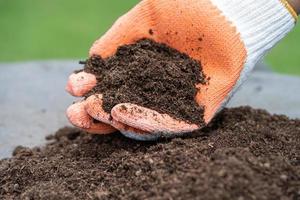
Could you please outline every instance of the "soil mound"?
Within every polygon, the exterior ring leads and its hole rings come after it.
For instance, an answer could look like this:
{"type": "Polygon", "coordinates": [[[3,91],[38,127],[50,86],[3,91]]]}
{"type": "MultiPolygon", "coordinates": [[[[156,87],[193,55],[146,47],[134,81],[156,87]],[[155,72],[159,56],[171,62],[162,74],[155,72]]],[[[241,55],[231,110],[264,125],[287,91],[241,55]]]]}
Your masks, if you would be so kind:
{"type": "Polygon", "coordinates": [[[53,135],[48,137],[50,143],[44,147],[31,149],[21,147],[17,147],[12,158],[0,161],[0,199],[203,199],[207,200],[214,199],[300,199],[300,120],[291,120],[284,116],[271,115],[262,110],[255,110],[248,107],[225,109],[207,128],[188,137],[152,142],[139,142],[128,139],[117,133],[112,135],[103,136],[99,135],[90,135],[73,128],[63,128],[53,135]]]}

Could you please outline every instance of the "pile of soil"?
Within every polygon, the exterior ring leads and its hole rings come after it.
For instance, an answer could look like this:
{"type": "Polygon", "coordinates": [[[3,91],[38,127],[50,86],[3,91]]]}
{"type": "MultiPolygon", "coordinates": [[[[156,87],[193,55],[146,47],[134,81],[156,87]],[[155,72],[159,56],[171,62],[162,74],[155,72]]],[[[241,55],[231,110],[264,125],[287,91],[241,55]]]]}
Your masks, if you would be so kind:
{"type": "Polygon", "coordinates": [[[16,149],[12,158],[0,161],[0,199],[203,199],[207,200],[218,199],[300,199],[300,120],[289,120],[286,116],[271,115],[264,111],[252,109],[248,107],[242,107],[233,109],[226,109],[205,129],[185,138],[179,138],[154,142],[141,142],[130,140],[117,133],[105,136],[87,134],[73,128],[64,128],[48,138],[51,142],[44,147],[31,149],[20,147],[16,149]]]}
{"type": "Polygon", "coordinates": [[[148,39],[143,39],[134,44],[119,47],[115,55],[104,60],[98,56],[94,56],[87,60],[83,71],[95,74],[97,78],[98,82],[97,86],[87,95],[103,93],[103,109],[109,113],[114,106],[120,103],[134,103],[138,105],[153,109],[159,112],[168,114],[175,118],[201,125],[203,124],[203,116],[204,110],[203,106],[199,106],[195,101],[195,97],[200,88],[195,85],[206,84],[206,79],[199,62],[182,53],[163,44],[157,43],[148,39]]]}

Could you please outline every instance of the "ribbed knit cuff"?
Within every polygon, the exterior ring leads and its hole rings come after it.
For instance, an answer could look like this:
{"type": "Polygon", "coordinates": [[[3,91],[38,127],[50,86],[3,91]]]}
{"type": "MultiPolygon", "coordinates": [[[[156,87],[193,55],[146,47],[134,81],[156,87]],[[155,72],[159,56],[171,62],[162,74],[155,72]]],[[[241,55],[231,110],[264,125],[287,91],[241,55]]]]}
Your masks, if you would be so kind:
{"type": "Polygon", "coordinates": [[[222,107],[226,105],[228,101],[237,90],[241,84],[245,81],[257,62],[272,48],[294,28],[296,20],[289,10],[286,7],[281,0],[211,0],[215,6],[217,6],[223,13],[226,18],[234,24],[241,37],[241,38],[245,45],[247,52],[247,59],[238,81],[232,91],[224,101],[222,107]]]}
{"type": "Polygon", "coordinates": [[[236,27],[238,32],[239,32],[247,50],[248,57],[245,68],[251,68],[249,69],[245,69],[246,71],[251,70],[259,59],[289,32],[291,31],[294,26],[296,21],[292,15],[289,11],[280,0],[218,0],[211,0],[223,13],[236,27]]]}

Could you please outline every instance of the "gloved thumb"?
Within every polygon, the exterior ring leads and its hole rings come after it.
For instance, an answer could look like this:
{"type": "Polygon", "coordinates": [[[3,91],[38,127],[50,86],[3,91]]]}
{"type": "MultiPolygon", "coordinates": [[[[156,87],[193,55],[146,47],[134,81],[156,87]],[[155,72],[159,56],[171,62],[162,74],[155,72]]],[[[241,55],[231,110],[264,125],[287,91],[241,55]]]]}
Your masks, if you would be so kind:
{"type": "Polygon", "coordinates": [[[115,53],[118,47],[124,45],[133,43],[140,39],[145,38],[151,38],[152,33],[151,26],[151,10],[146,2],[147,1],[142,1],[132,9],[126,14],[119,18],[113,25],[101,38],[94,42],[89,52],[89,56],[99,55],[103,58],[109,57],[115,53]]]}

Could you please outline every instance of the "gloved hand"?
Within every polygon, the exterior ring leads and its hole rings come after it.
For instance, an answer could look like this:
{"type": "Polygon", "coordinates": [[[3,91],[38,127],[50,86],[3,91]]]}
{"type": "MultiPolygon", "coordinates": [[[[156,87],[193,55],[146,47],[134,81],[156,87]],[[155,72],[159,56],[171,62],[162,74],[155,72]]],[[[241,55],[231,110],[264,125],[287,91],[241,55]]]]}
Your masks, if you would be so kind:
{"type": "MultiPolygon", "coordinates": [[[[88,55],[99,55],[105,58],[114,54],[119,46],[133,43],[142,38],[148,38],[160,43],[164,43],[180,51],[201,62],[204,72],[210,79],[208,85],[199,85],[201,92],[196,95],[195,99],[197,103],[205,106],[204,118],[206,123],[210,122],[216,113],[225,106],[227,102],[244,80],[260,58],[290,31],[294,27],[297,17],[296,13],[288,2],[284,0],[262,0],[258,1],[252,0],[143,0],[125,15],[118,19],[109,31],[93,44],[88,55]]],[[[92,96],[82,102],[71,105],[67,111],[67,115],[72,124],[89,132],[104,134],[113,132],[117,129],[127,136],[137,139],[144,140],[154,139],[160,136],[169,137],[202,128],[196,125],[177,120],[167,115],[126,102],[115,106],[110,113],[106,113],[102,108],[101,93],[97,96],[92,96]],[[135,112],[137,107],[143,112],[135,112]],[[152,118],[152,113],[156,114],[156,119],[152,118]],[[125,105],[128,109],[121,109],[125,105]],[[99,121],[95,123],[95,119],[99,121]]],[[[83,96],[96,85],[96,76],[83,72],[70,76],[66,89],[74,96],[83,96]]]]}

